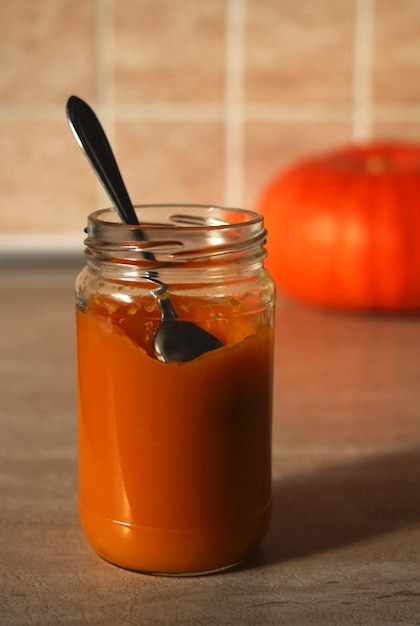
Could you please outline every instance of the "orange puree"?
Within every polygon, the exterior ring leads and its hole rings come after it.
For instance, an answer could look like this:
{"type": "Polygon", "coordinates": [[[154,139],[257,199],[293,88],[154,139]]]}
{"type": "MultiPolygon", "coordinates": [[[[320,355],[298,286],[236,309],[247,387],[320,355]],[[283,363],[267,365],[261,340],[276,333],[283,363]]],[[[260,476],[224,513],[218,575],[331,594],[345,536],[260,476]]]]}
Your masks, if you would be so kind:
{"type": "Polygon", "coordinates": [[[163,363],[157,360],[127,334],[128,329],[113,319],[111,311],[106,317],[97,302],[84,311],[77,309],[79,380],[79,507],[81,522],[88,541],[99,555],[113,563],[134,570],[165,573],[189,573],[215,570],[241,561],[257,547],[264,535],[269,521],[271,504],[271,408],[272,328],[265,328],[244,339],[186,363],[163,363]]]}

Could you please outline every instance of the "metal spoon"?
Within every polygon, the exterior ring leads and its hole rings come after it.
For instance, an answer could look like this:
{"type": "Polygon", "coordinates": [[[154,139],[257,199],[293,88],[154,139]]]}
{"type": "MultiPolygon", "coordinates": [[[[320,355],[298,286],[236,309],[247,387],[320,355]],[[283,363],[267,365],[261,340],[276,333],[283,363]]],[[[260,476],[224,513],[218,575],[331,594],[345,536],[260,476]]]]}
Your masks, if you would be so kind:
{"type": "MultiPolygon", "coordinates": [[[[83,100],[73,95],[67,100],[66,111],[67,117],[71,130],[94,170],[108,195],[124,223],[135,225],[140,225],[108,140],[102,127],[94,112],[83,100]]],[[[160,286],[152,291],[159,303],[161,315],[160,324],[155,336],[153,344],[156,356],[159,360],[169,362],[184,362],[192,360],[205,353],[217,349],[223,345],[221,341],[214,336],[192,322],[180,320],[167,293],[167,285],[158,280],[155,270],[148,278],[160,286]]],[[[150,260],[156,260],[152,252],[144,251],[143,257],[150,260]]],[[[145,240],[145,233],[139,229],[138,236],[145,240]]]]}

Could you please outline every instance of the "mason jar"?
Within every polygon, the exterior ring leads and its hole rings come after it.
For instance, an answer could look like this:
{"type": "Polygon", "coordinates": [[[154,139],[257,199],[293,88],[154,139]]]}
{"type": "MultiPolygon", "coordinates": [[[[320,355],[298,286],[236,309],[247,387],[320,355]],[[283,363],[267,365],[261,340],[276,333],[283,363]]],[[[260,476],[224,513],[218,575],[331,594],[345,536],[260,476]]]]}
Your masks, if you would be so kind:
{"type": "Polygon", "coordinates": [[[213,572],[239,564],[256,550],[267,530],[271,509],[271,429],[274,311],[274,283],[264,267],[266,233],[261,216],[250,211],[201,205],[152,205],[135,207],[141,227],[123,224],[114,209],[99,210],[89,215],[85,245],[86,266],[78,276],[76,286],[78,401],[79,515],[85,536],[98,555],[118,566],[147,573],[179,575],[213,572]],[[181,341],[180,356],[164,357],[157,345],[163,326],[173,342],[181,341]],[[182,335],[185,323],[216,342],[194,354],[186,344],[196,344],[196,336],[182,335]],[[167,331],[168,311],[172,321],[167,331]]]}

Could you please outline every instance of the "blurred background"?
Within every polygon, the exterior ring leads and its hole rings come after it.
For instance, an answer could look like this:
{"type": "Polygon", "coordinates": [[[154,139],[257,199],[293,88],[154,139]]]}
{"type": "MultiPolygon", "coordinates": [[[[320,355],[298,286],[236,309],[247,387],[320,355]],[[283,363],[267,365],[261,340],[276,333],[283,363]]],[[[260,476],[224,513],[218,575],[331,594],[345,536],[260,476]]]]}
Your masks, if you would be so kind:
{"type": "Polygon", "coordinates": [[[111,139],[134,202],[192,202],[225,204],[252,208],[261,189],[274,172],[300,156],[350,142],[378,138],[420,139],[420,0],[404,0],[228,0],[16,0],[0,3],[0,249],[12,251],[44,249],[80,250],[87,213],[110,204],[70,132],[65,117],[65,101],[73,92],[89,102],[96,110],[111,139]]]}

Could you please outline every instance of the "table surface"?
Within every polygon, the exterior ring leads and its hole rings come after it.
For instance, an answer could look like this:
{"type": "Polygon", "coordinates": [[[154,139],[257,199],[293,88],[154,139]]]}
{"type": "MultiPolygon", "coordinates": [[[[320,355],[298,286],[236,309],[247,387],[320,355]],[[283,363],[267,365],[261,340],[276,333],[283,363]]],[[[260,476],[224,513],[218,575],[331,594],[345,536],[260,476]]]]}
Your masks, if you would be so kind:
{"type": "Polygon", "coordinates": [[[273,475],[274,509],[270,530],[256,558],[242,568],[217,575],[192,578],[166,578],[141,575],[111,566],[93,554],[80,531],[76,507],[77,481],[73,283],[77,269],[73,262],[51,265],[4,262],[0,271],[1,321],[0,400],[1,435],[0,440],[1,551],[0,624],[58,626],[62,624],[123,625],[163,624],[235,626],[239,625],[420,624],[420,317],[366,316],[316,311],[279,299],[277,305],[273,432],[273,475]]]}

